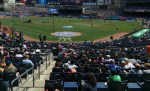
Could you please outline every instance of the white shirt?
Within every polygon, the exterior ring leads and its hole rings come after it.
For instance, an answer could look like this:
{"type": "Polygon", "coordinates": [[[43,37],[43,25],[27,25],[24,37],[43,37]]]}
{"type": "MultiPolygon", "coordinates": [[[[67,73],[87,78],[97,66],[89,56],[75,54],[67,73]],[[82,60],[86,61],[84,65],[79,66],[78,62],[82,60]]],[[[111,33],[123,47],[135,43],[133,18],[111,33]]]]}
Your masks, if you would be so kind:
{"type": "Polygon", "coordinates": [[[131,63],[129,63],[125,65],[126,70],[127,69],[134,68],[136,67],[131,63]]]}

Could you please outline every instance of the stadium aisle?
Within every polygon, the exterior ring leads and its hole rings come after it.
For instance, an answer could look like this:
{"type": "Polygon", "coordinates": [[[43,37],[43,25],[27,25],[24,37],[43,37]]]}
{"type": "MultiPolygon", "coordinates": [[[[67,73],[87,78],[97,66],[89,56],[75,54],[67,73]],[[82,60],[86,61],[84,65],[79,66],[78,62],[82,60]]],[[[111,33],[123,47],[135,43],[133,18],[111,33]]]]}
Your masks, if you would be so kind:
{"type": "MultiPolygon", "coordinates": [[[[21,88],[17,91],[44,91],[45,80],[48,80],[49,78],[50,72],[51,72],[53,67],[55,63],[55,61],[51,60],[50,65],[51,66],[47,68],[47,71],[45,67],[42,68],[43,71],[44,69],[43,73],[40,73],[43,75],[41,75],[39,80],[38,76],[35,76],[35,80],[36,78],[35,83],[35,87],[31,87],[33,86],[32,76],[29,80],[29,81],[26,82],[23,86],[23,88],[21,88]]],[[[37,71],[35,71],[35,74],[37,74],[37,71]]],[[[15,87],[14,90],[15,91],[15,87]]]]}

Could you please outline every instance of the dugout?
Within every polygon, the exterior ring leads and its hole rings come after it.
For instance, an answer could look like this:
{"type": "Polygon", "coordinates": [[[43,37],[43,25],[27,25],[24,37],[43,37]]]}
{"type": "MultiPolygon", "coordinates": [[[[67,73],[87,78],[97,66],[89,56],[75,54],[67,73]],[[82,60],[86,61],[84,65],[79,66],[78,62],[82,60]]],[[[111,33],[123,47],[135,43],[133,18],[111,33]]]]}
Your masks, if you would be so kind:
{"type": "Polygon", "coordinates": [[[141,29],[141,30],[133,34],[132,35],[133,38],[139,38],[140,37],[149,31],[150,29],[141,29]]]}

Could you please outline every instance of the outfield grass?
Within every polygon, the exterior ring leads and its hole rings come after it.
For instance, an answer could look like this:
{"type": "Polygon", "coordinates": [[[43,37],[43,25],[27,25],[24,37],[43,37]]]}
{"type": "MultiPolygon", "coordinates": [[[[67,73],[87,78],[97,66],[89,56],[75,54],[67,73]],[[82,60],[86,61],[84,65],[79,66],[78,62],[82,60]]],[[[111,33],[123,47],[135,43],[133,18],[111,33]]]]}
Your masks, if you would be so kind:
{"type": "MultiPolygon", "coordinates": [[[[113,20],[112,22],[108,20],[92,19],[88,19],[70,18],[58,17],[54,17],[54,32],[63,31],[70,31],[75,32],[79,32],[83,35],[79,36],[71,37],[72,41],[77,41],[92,40],[97,39],[114,34],[117,32],[130,32],[135,30],[133,29],[141,28],[136,21],[125,21],[113,20]],[[64,29],[63,26],[73,26],[73,28],[71,29],[64,29]],[[118,26],[118,31],[116,31],[116,29],[118,26]],[[93,23],[93,26],[90,25],[93,23]]],[[[12,18],[1,18],[0,20],[3,25],[14,26],[19,32],[20,30],[24,32],[24,35],[28,36],[32,38],[38,39],[39,34],[42,34],[47,36],[47,40],[54,41],[58,41],[60,37],[50,35],[52,34],[49,34],[53,32],[53,17],[33,17],[19,18],[16,17],[12,18]],[[32,22],[32,24],[26,24],[22,22],[29,18],[30,18],[32,22]],[[48,23],[42,23],[43,19],[44,21],[48,21],[48,23]]]]}

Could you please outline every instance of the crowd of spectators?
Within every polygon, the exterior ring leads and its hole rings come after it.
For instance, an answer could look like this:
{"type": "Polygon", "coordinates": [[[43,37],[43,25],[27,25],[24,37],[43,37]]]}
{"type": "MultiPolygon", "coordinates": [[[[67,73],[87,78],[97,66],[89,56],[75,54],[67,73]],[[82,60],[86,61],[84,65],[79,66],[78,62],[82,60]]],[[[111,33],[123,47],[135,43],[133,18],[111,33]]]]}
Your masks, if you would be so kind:
{"type": "MultiPolygon", "coordinates": [[[[13,80],[18,76],[25,72],[32,67],[35,69],[37,68],[38,64],[42,61],[42,57],[39,54],[39,52],[42,52],[38,49],[37,50],[35,49],[29,47],[31,46],[27,46],[27,41],[24,41],[23,35],[24,36],[22,32],[20,30],[20,33],[16,32],[16,30],[12,27],[10,27],[3,25],[0,23],[0,79],[1,83],[3,80],[3,87],[1,87],[1,90],[3,91],[7,91],[7,89],[4,90],[4,88],[9,87],[12,80],[13,80]],[[10,74],[12,75],[9,75],[10,74]]],[[[39,48],[41,47],[37,47],[39,48]]]]}
{"type": "Polygon", "coordinates": [[[126,6],[125,11],[140,12],[149,12],[150,7],[148,6],[135,6],[131,5],[133,6],[126,6]]]}
{"type": "Polygon", "coordinates": [[[143,1],[139,0],[126,0],[127,3],[134,3],[145,2],[149,2],[149,0],[141,0],[143,1]]]}
{"type": "Polygon", "coordinates": [[[97,16],[104,16],[108,17],[106,16],[118,15],[118,11],[117,11],[114,9],[113,8],[109,9],[106,7],[90,6],[85,6],[84,9],[84,14],[97,14],[97,16]]]}
{"type": "Polygon", "coordinates": [[[130,37],[130,33],[118,39],[109,41],[97,42],[86,41],[82,43],[68,43],[70,44],[64,43],[49,43],[52,48],[54,55],[57,56],[55,66],[53,71],[52,72],[75,73],[80,73],[82,86],[83,91],[96,91],[95,88],[95,82],[98,81],[104,81],[110,83],[113,81],[125,81],[124,77],[127,76],[126,80],[131,81],[132,81],[132,79],[129,75],[135,74],[142,75],[140,81],[142,81],[146,79],[142,76],[145,74],[150,74],[150,65],[149,58],[148,54],[146,50],[146,45],[149,45],[149,34],[150,32],[148,32],[139,38],[134,38],[130,37]],[[96,73],[100,73],[103,77],[99,80],[97,79],[100,79],[95,76],[96,73]],[[91,79],[87,78],[90,76],[91,79]],[[85,69],[83,70],[81,72],[81,69],[85,69]],[[124,76],[120,75],[123,74],[124,76]]]}

